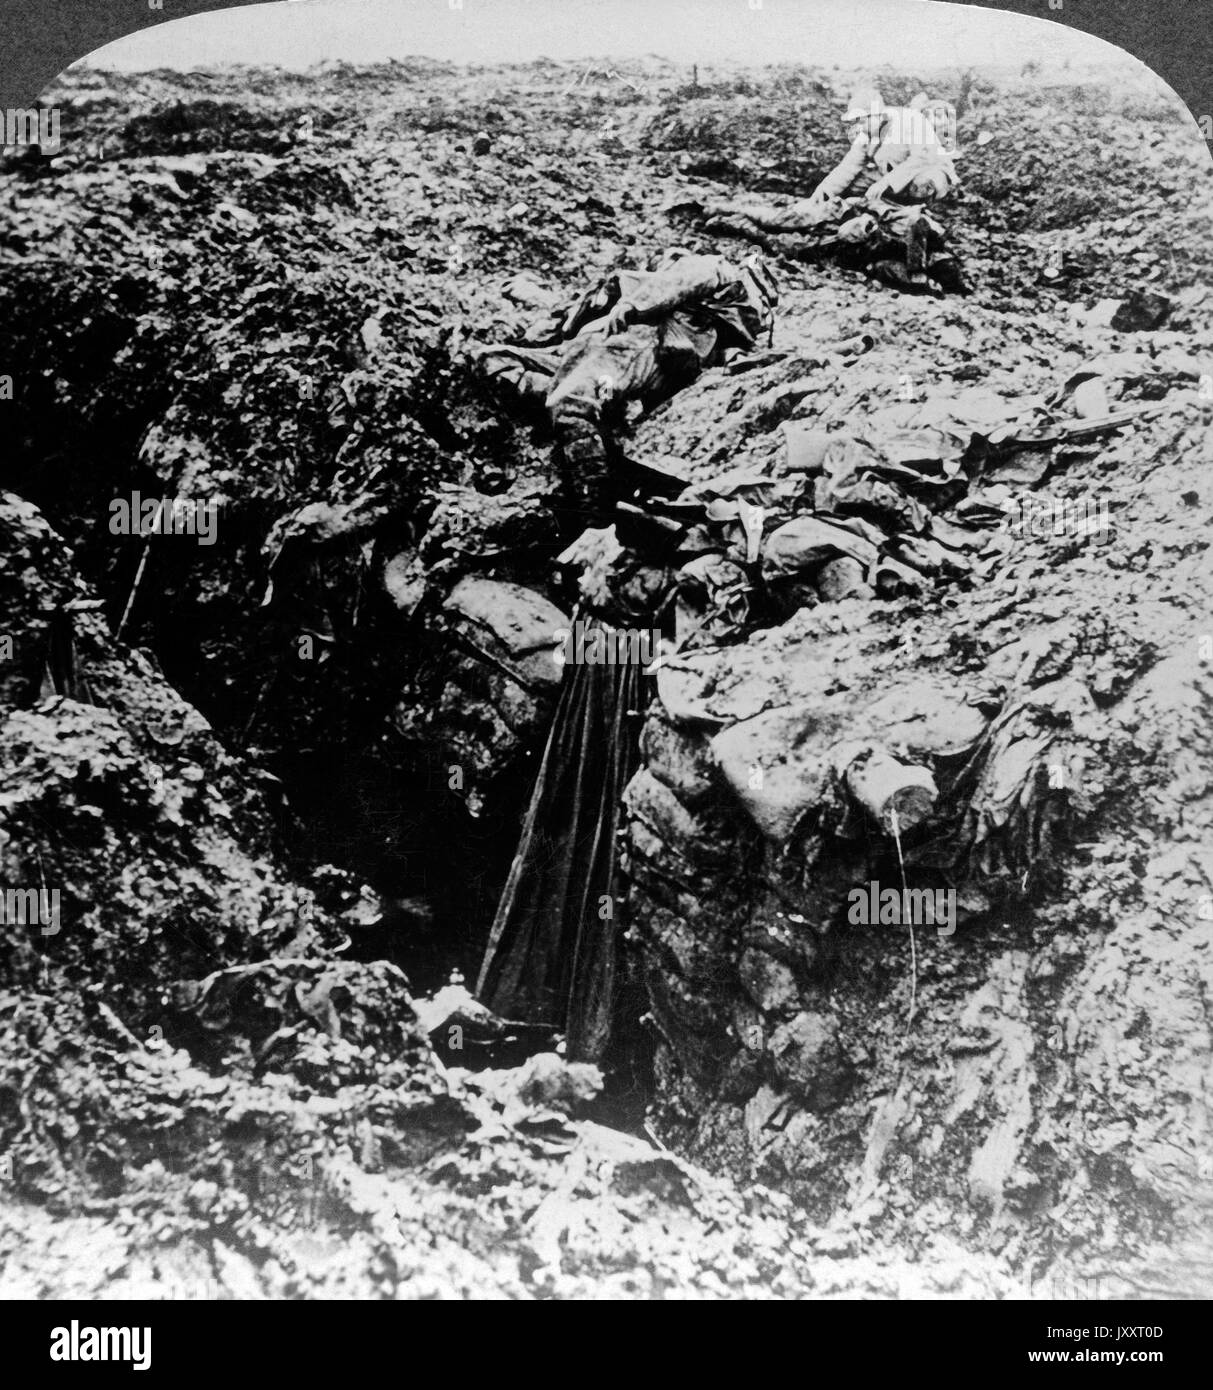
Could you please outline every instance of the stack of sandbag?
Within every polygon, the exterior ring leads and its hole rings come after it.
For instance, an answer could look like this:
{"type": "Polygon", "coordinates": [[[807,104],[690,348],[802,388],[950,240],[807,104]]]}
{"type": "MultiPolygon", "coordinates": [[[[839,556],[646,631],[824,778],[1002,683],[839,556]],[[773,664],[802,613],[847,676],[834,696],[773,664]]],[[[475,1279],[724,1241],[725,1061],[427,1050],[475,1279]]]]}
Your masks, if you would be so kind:
{"type": "Polygon", "coordinates": [[[424,676],[433,688],[423,705],[409,698],[398,707],[394,721],[400,734],[424,743],[460,772],[457,782],[474,810],[480,800],[477,788],[514,763],[517,756],[537,739],[555,700],[564,669],[556,658],[562,635],[569,630],[569,618],[540,593],[508,581],[470,575],[456,583],[434,621],[445,639],[436,645],[436,657],[424,676]]]}

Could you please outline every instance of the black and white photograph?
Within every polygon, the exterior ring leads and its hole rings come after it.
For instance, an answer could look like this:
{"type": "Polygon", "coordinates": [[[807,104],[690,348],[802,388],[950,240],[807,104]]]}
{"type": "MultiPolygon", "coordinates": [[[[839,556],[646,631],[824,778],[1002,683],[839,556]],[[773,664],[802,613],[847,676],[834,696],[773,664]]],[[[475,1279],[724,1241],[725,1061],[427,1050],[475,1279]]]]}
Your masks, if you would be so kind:
{"type": "MultiPolygon", "coordinates": [[[[97,1303],[96,1323],[123,1323],[122,1302],[618,1301],[1066,1303],[1193,1301],[1213,1296],[1213,482],[1213,124],[1139,57],[1067,21],[1070,0],[1042,0],[1036,14],[919,0],[292,0],[183,15],[153,0],[139,30],[77,57],[29,105],[0,113],[0,1299],[97,1303]]],[[[1094,1333],[1039,1321],[1017,1361],[1162,1362],[1164,1315],[1147,1306],[1094,1333]]],[[[153,1364],[139,1327],[60,1320],[48,1360],[153,1364]]]]}

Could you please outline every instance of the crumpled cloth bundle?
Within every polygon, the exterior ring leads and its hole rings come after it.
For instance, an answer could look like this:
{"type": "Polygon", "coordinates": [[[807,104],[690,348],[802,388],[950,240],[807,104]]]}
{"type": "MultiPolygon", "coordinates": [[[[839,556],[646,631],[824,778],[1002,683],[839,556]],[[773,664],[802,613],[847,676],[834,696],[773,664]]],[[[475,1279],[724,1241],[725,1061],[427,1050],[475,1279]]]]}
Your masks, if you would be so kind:
{"type": "Polygon", "coordinates": [[[1150,402],[1201,377],[1197,360],[1173,351],[1154,358],[1116,353],[1085,366],[1048,394],[1010,400],[983,386],[922,402],[892,404],[865,417],[861,432],[827,433],[802,420],[785,422],[786,457],[781,471],[740,468],[696,485],[679,502],[699,511],[672,562],[682,561],[678,587],[687,593],[679,645],[695,646],[734,639],[766,601],[777,619],[806,604],[877,595],[888,598],[923,590],[937,577],[982,576],[997,560],[1007,516],[1006,484],[1040,482],[1057,450],[1106,433],[1156,408],[1150,402]]]}
{"type": "Polygon", "coordinates": [[[749,620],[751,583],[746,571],[735,562],[720,554],[704,554],[691,561],[680,569],[675,616],[675,642],[683,648],[710,643],[727,642],[733,634],[745,628],[749,620]]]}
{"type": "Polygon", "coordinates": [[[764,595],[783,616],[808,603],[920,590],[933,576],[969,574],[989,536],[982,531],[1002,520],[1001,508],[971,519],[942,520],[934,512],[963,498],[969,483],[962,461],[964,448],[957,435],[940,429],[897,430],[878,446],[854,435],[808,431],[799,422],[788,428],[788,469],[778,476],[742,468],[700,484],[679,499],[701,518],[688,528],[676,558],[687,557],[679,569],[677,642],[684,648],[731,640],[745,627],[764,595]]]}
{"type": "Polygon", "coordinates": [[[952,865],[967,876],[1018,882],[1020,892],[1028,889],[1032,874],[1049,859],[1055,830],[1072,794],[1064,775],[1053,780],[1050,767],[1066,767],[1074,739],[1082,740],[1089,732],[1092,701],[1083,683],[1071,677],[1045,683],[1012,702],[991,722],[949,789],[948,797],[957,809],[958,821],[947,829],[942,845],[952,865]]]}

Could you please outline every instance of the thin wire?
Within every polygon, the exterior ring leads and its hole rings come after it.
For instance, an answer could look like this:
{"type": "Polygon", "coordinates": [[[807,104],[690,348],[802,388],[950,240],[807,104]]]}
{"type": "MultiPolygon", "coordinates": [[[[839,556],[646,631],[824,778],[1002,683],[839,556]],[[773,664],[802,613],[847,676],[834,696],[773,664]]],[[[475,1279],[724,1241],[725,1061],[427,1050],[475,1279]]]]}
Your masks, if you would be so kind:
{"type": "Polygon", "coordinates": [[[916,1005],[917,966],[916,955],[916,943],[912,914],[909,909],[908,891],[896,807],[892,806],[890,810],[890,822],[898,857],[902,888],[902,906],[909,930],[911,953],[911,992],[907,1023],[907,1031],[913,1021],[916,1005]]]}
{"type": "Polygon", "coordinates": [[[145,545],[125,608],[115,635],[115,641],[121,639],[135,602],[149,557],[151,545],[151,537],[160,525],[165,505],[164,499],[162,499],[150,528],[145,538],[145,545]]]}

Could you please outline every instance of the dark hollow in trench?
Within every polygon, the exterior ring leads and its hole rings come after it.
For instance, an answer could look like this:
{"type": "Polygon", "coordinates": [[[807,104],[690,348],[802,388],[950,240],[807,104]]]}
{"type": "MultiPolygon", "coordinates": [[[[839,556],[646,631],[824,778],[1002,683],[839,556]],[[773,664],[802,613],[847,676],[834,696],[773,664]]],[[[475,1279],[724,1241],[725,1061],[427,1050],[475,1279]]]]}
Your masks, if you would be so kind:
{"type": "MultiPolygon", "coordinates": [[[[223,516],[214,546],[199,547],[194,539],[116,537],[108,531],[109,506],[115,497],[163,498],[164,482],[139,459],[140,440],[168,403],[164,392],[150,389],[123,396],[97,391],[104,404],[71,409],[37,391],[17,405],[4,482],[39,507],[71,546],[78,572],[97,588],[113,632],[132,604],[124,639],[151,654],[170,683],[208,720],[224,745],[276,779],[266,785],[281,850],[301,882],[327,864],[373,889],[383,906],[378,921],[350,930],[349,959],[390,961],[404,972],[415,995],[432,993],[457,971],[473,985],[493,916],[515,852],[544,734],[530,756],[496,772],[482,791],[478,816],[448,784],[447,761],[436,750],[390,737],[391,709],[436,653],[433,637],[403,623],[372,575],[358,574],[357,555],[339,547],[322,558],[327,579],[340,576],[331,607],[338,643],[324,664],[292,661],[298,631],[313,620],[306,591],[266,610],[260,602],[268,577],[261,547],[278,514],[255,497],[223,516]]],[[[606,1087],[596,1115],[635,1129],[649,1097],[649,1039],[637,1029],[617,1039],[603,1060],[606,1087]]],[[[485,403],[467,441],[445,422],[440,443],[455,452],[507,456],[510,442],[492,422],[500,403],[485,403]]],[[[111,333],[79,343],[74,368],[84,380],[101,381],[124,333],[116,322],[111,333]]],[[[492,1051],[489,1065],[514,1064],[552,1039],[550,1030],[537,1028],[492,1051]]],[[[523,580],[548,568],[551,544],[515,558],[523,580]]],[[[500,489],[499,468],[477,468],[487,494],[500,489]]],[[[458,1065],[478,1064],[475,1056],[448,1057],[458,1065]]],[[[442,418],[441,401],[433,400],[428,413],[442,418]]]]}

